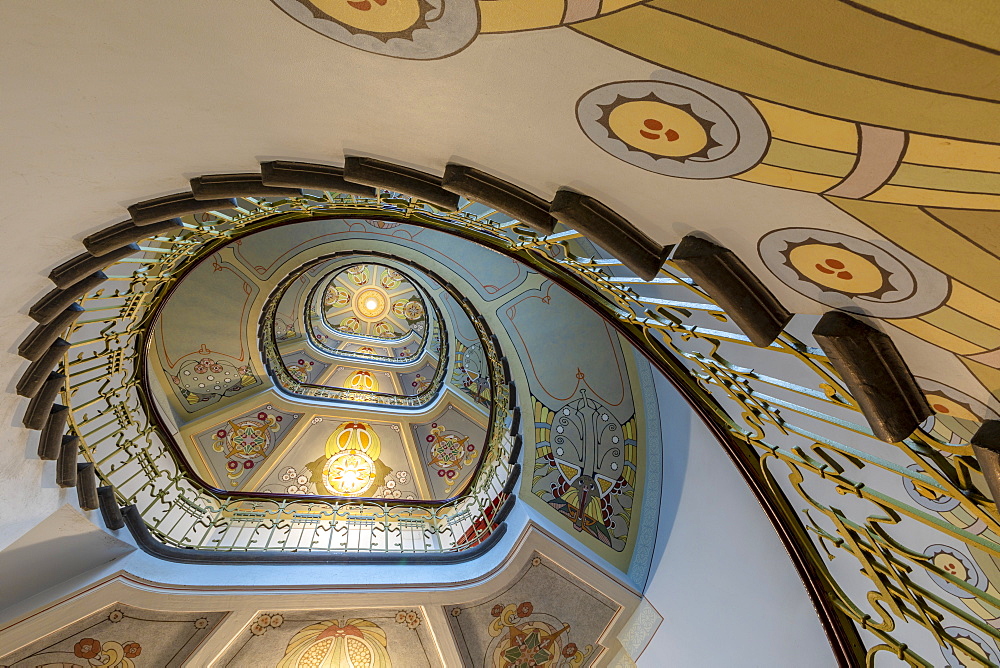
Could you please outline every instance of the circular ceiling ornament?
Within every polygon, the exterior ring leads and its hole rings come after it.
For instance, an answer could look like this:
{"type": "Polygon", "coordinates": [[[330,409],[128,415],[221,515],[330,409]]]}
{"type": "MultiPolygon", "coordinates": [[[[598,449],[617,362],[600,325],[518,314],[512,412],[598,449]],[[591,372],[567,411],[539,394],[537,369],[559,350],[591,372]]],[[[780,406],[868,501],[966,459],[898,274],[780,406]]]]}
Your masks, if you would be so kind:
{"type": "Polygon", "coordinates": [[[343,307],[350,303],[351,299],[350,293],[344,288],[336,285],[330,285],[324,297],[324,306],[328,308],[336,308],[343,307]]]}
{"type": "Polygon", "coordinates": [[[767,126],[757,110],[740,94],[682,74],[665,70],[654,74],[655,80],[614,82],[594,88],[579,99],[576,110],[579,125],[589,139],[611,155],[645,170],[671,176],[698,179],[724,178],[745,172],[757,164],[767,149],[769,138],[767,126]]]}
{"type": "Polygon", "coordinates": [[[328,438],[325,449],[327,459],[322,470],[322,480],[325,487],[333,494],[343,496],[357,496],[372,486],[378,474],[377,460],[381,451],[380,439],[369,424],[358,422],[344,422],[328,438]]]}
{"type": "MultiPolygon", "coordinates": [[[[929,510],[940,513],[952,511],[960,505],[959,499],[943,494],[939,490],[911,477],[904,476],[902,480],[904,488],[908,496],[920,506],[929,510]]],[[[909,470],[920,474],[925,473],[924,469],[918,465],[914,464],[905,467],[909,470]]]]}
{"type": "Polygon", "coordinates": [[[956,626],[944,627],[945,632],[956,640],[956,646],[942,645],[941,650],[948,663],[947,665],[957,667],[975,667],[985,665],[967,650],[972,650],[987,658],[991,665],[1000,664],[1000,657],[992,645],[979,635],[967,629],[956,626]]]}
{"type": "Polygon", "coordinates": [[[392,309],[394,314],[410,322],[415,322],[421,320],[425,314],[424,305],[418,300],[412,298],[408,300],[401,300],[394,303],[392,309]]]}
{"type": "MultiPolygon", "coordinates": [[[[930,558],[933,565],[946,573],[975,587],[985,588],[984,585],[988,585],[988,580],[974,560],[954,547],[941,544],[935,544],[927,547],[924,551],[924,555],[930,558]]],[[[967,599],[976,598],[973,594],[935,573],[928,571],[929,575],[934,582],[945,591],[960,598],[967,599]]]]}
{"type": "Polygon", "coordinates": [[[361,316],[371,320],[380,319],[386,314],[388,302],[388,298],[382,290],[375,288],[368,288],[358,291],[355,297],[355,311],[361,316]]]}
{"type": "Polygon", "coordinates": [[[355,496],[360,494],[371,487],[376,477],[376,464],[366,453],[354,451],[345,451],[336,454],[328,459],[323,469],[322,479],[325,487],[333,494],[340,496],[355,496]]]}
{"type": "Polygon", "coordinates": [[[767,268],[781,281],[796,291],[820,303],[846,311],[882,318],[906,318],[919,316],[937,308],[947,300],[950,290],[949,280],[946,275],[886,240],[867,241],[838,232],[808,228],[784,228],[767,233],[758,243],[758,253],[767,268]]]}
{"type": "Polygon", "coordinates": [[[327,274],[329,279],[322,291],[322,303],[315,304],[317,311],[322,309],[322,317],[331,328],[344,334],[395,340],[413,331],[421,341],[426,330],[427,309],[420,290],[408,274],[378,263],[360,262],[337,268],[327,274]]]}
{"type": "Polygon", "coordinates": [[[378,392],[380,387],[377,378],[369,370],[357,370],[350,375],[346,384],[349,389],[367,392],[378,392]]]}
{"type": "Polygon", "coordinates": [[[921,377],[915,377],[929,404],[938,417],[948,417],[976,424],[985,419],[1000,419],[1000,414],[981,401],[959,390],[929,378],[921,377]]]}
{"type": "Polygon", "coordinates": [[[406,59],[424,60],[441,58],[456,53],[473,41],[479,30],[479,10],[475,0],[272,0],[280,9],[299,22],[327,37],[352,47],[377,54],[406,59]]]}

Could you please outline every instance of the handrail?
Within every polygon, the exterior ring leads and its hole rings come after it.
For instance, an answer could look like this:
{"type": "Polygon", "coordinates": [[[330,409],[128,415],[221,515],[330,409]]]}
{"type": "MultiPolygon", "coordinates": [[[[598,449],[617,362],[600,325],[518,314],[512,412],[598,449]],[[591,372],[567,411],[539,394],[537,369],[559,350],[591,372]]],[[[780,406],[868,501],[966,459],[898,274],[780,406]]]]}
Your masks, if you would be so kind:
{"type": "MultiPolygon", "coordinates": [[[[266,368],[278,386],[292,395],[343,402],[375,404],[411,409],[424,408],[436,399],[444,382],[449,351],[447,332],[440,310],[434,301],[425,295],[425,302],[429,304],[434,317],[433,323],[438,329],[437,365],[429,386],[416,395],[401,395],[389,393],[347,389],[302,382],[292,376],[281,362],[281,354],[275,334],[274,323],[277,311],[283,297],[298,278],[314,266],[340,258],[376,256],[382,258],[387,257],[411,265],[408,261],[381,253],[351,251],[334,253],[314,259],[285,278],[274,290],[263,307],[259,332],[260,344],[266,368]]],[[[469,317],[474,319],[477,314],[471,312],[469,317]]],[[[423,346],[431,338],[426,337],[423,346]]],[[[311,294],[307,301],[311,301],[311,294]]]]}
{"type": "MultiPolygon", "coordinates": [[[[885,444],[873,438],[849,393],[819,349],[786,331],[766,349],[756,349],[709,297],[669,260],[652,280],[637,278],[611,257],[580,255],[571,228],[543,236],[517,223],[495,223],[480,207],[445,213],[422,202],[397,196],[362,198],[310,194],[284,200],[244,200],[235,212],[218,212],[186,225],[177,237],[154,237],[149,249],[159,257],[124,258],[106,271],[125,291],[89,294],[80,303],[90,311],[105,308],[128,310],[144,324],[148,306],[183,272],[172,264],[187,246],[210,249],[260,227],[320,217],[359,217],[406,222],[458,234],[516,258],[569,289],[600,313],[665,373],[714,432],[770,518],[813,600],[841,665],[873,665],[883,651],[916,667],[938,663],[905,635],[922,631],[945,650],[965,652],[988,664],[984,649],[960,640],[941,620],[960,623],[962,633],[1000,639],[1000,631],[985,617],[1000,601],[979,584],[945,571],[924,553],[925,544],[905,545],[907,527],[925,541],[958,542],[992,558],[1000,558],[1000,525],[995,517],[996,505],[980,488],[978,468],[970,445],[937,419],[899,443],[885,444]],[[757,369],[731,362],[752,349],[757,369]],[[929,588],[926,581],[945,582],[962,596],[929,588]],[[849,562],[834,571],[828,563],[836,556],[849,562]]],[[[119,360],[135,354],[142,327],[107,328],[108,319],[80,320],[70,328],[72,343],[61,370],[69,377],[62,399],[68,404],[87,382],[98,389],[95,397],[73,405],[70,429],[84,440],[106,428],[101,442],[83,445],[84,456],[98,466],[103,481],[116,480],[119,502],[186,503],[170,473],[156,468],[166,453],[142,454],[139,444],[155,430],[142,421],[116,446],[118,432],[144,413],[142,404],[116,411],[113,403],[139,381],[119,360]],[[116,451],[127,455],[120,465],[106,466],[116,451]]],[[[305,535],[304,549],[324,549],[297,518],[241,506],[224,522],[192,520],[217,532],[196,545],[221,552],[238,550],[226,534],[243,530],[237,512],[263,515],[252,522],[269,530],[305,535]]],[[[143,512],[147,527],[173,533],[179,524],[171,518],[143,512]]],[[[499,505],[479,506],[480,517],[493,518],[499,505]]],[[[476,491],[491,474],[485,466],[475,482],[476,491]]],[[[280,549],[295,549],[295,539],[285,538],[280,549]]],[[[401,538],[391,547],[415,550],[401,538]]],[[[463,540],[479,543],[488,530],[463,540]]],[[[444,551],[464,544],[452,539],[444,551]]]]}
{"type": "MultiPolygon", "coordinates": [[[[286,219],[262,200],[262,207],[214,213],[218,226],[188,222],[174,235],[146,239],[138,251],[110,265],[107,280],[79,302],[87,311],[65,335],[70,344],[61,364],[67,376],[61,399],[69,407],[68,430],[79,437],[82,457],[93,464],[102,483],[112,488],[120,505],[134,505],[150,534],[165,545],[219,555],[259,550],[300,553],[305,550],[332,552],[404,554],[437,554],[461,552],[483,543],[499,527],[498,510],[511,495],[509,477],[519,468],[507,461],[514,438],[501,429],[491,429],[481,460],[489,470],[473,478],[462,496],[443,501],[366,499],[229,492],[204,488],[187,472],[165,428],[157,422],[155,408],[144,390],[144,369],[135,364],[148,344],[147,329],[170,291],[196,263],[230,241],[286,219]]],[[[487,335],[485,342],[497,392],[495,414],[501,427],[508,410],[501,357],[487,335]]]]}

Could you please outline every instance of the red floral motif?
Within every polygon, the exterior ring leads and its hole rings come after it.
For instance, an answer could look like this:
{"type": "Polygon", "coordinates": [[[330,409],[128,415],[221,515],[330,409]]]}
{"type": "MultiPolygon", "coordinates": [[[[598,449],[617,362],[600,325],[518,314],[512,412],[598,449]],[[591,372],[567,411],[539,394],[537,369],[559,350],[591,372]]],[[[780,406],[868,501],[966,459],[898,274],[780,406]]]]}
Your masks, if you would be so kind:
{"type": "Polygon", "coordinates": [[[140,643],[132,642],[124,645],[123,649],[126,657],[129,658],[135,658],[141,654],[141,648],[140,643]]]}
{"type": "Polygon", "coordinates": [[[571,658],[577,653],[578,649],[577,645],[574,643],[569,643],[564,647],[562,651],[562,655],[567,658],[571,658]]]}
{"type": "Polygon", "coordinates": [[[95,657],[100,653],[101,644],[98,640],[91,638],[83,638],[74,645],[74,654],[78,657],[88,659],[95,657]]]}
{"type": "Polygon", "coordinates": [[[491,614],[494,617],[499,617],[503,610],[503,605],[497,604],[492,607],[491,614]]]}
{"type": "Polygon", "coordinates": [[[528,602],[522,602],[517,609],[517,615],[522,618],[525,618],[531,615],[533,611],[533,607],[532,603],[528,602]]]}

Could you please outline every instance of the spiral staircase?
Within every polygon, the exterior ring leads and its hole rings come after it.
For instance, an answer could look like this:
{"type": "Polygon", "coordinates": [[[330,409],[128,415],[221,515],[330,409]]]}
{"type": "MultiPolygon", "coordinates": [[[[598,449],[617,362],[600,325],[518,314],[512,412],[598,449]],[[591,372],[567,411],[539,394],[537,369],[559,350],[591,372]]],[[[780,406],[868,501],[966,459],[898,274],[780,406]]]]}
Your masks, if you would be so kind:
{"type": "Polygon", "coordinates": [[[418,0],[402,15],[380,2],[195,3],[30,7],[18,0],[2,8],[16,94],[3,102],[16,131],[5,133],[8,382],[0,557],[0,664],[15,666],[498,666],[1000,666],[1000,520],[1000,435],[995,418],[995,303],[990,292],[996,155],[986,98],[954,93],[978,85],[991,60],[968,7],[952,15],[876,2],[824,3],[783,19],[762,4],[746,26],[716,9],[663,0],[513,2],[418,0]],[[814,15],[826,11],[838,47],[826,54],[814,15]],[[409,17],[410,28],[372,40],[370,25],[409,17]],[[935,52],[957,78],[919,75],[935,52]],[[868,44],[844,50],[860,34],[896,55],[874,59],[868,44]],[[343,29],[357,11],[375,23],[343,29]]]}

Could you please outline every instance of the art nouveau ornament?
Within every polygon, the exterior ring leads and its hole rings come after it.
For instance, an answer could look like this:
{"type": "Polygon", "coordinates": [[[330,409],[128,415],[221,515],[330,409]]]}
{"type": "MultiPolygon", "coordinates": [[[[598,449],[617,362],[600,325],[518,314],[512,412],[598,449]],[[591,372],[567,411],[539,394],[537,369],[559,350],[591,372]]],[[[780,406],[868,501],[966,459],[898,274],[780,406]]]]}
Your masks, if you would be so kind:
{"type": "Polygon", "coordinates": [[[327,440],[325,451],[327,459],[322,471],[323,484],[331,494],[342,496],[360,496],[372,486],[378,476],[377,461],[381,452],[380,439],[369,424],[358,422],[345,422],[327,440]]]}
{"type": "Polygon", "coordinates": [[[401,58],[421,60],[441,58],[458,52],[474,40],[479,28],[479,10],[475,0],[272,0],[275,4],[293,18],[319,33],[349,46],[379,54],[401,58]]]}

